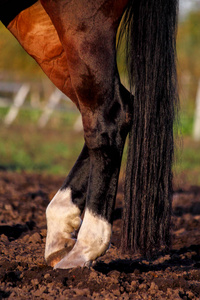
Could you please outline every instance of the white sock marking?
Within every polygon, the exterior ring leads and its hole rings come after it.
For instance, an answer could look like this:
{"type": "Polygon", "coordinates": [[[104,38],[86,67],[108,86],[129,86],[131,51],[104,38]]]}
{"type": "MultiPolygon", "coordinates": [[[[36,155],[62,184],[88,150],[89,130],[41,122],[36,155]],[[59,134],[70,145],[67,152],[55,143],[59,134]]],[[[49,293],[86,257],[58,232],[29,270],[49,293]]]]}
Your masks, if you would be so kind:
{"type": "Polygon", "coordinates": [[[88,209],[86,209],[84,217],[83,222],[79,231],[76,244],[73,248],[60,262],[56,264],[55,269],[59,268],[64,269],[74,268],[75,267],[80,266],[82,267],[88,263],[94,260],[105,253],[105,252],[109,247],[111,235],[111,224],[107,222],[108,221],[98,215],[96,215],[88,209]]]}
{"type": "Polygon", "coordinates": [[[59,190],[49,204],[46,211],[47,225],[47,235],[45,253],[45,260],[51,254],[65,247],[66,239],[70,239],[73,232],[78,229],[81,223],[80,215],[81,211],[72,201],[71,190],[72,189],[68,188],[65,190],[59,190]]]}
{"type": "Polygon", "coordinates": [[[101,255],[108,249],[110,242],[112,230],[111,225],[107,220],[102,217],[98,215],[96,215],[91,211],[88,209],[86,209],[82,226],[81,227],[77,238],[77,242],[86,247],[87,250],[86,253],[88,257],[88,260],[93,260],[95,259],[101,255]]]}

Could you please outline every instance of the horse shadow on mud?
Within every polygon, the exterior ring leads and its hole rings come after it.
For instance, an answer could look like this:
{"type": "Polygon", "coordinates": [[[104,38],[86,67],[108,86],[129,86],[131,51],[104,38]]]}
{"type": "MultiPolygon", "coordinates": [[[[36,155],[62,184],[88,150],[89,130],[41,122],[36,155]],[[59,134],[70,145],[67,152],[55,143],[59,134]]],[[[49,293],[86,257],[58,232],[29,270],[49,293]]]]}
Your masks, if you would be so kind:
{"type": "Polygon", "coordinates": [[[166,256],[161,252],[155,257],[151,260],[138,259],[134,260],[130,259],[118,259],[114,260],[109,263],[106,263],[102,261],[98,261],[94,267],[95,270],[102,273],[107,275],[109,272],[116,271],[127,274],[134,273],[138,275],[144,272],[164,271],[168,268],[172,268],[176,267],[182,270],[188,270],[192,268],[200,268],[200,245],[192,245],[188,247],[184,247],[179,250],[170,250],[166,256]],[[191,253],[191,255],[188,254],[191,253]]]}

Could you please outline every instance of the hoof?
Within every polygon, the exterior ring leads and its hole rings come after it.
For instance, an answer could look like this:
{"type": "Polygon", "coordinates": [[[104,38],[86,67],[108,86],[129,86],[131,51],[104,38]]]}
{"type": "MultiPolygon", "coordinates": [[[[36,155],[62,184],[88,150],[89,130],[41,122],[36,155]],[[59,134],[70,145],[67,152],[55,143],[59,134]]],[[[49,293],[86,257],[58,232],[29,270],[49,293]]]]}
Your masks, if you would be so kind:
{"type": "Polygon", "coordinates": [[[54,269],[69,269],[79,267],[85,267],[90,268],[92,266],[93,262],[91,261],[86,261],[84,257],[80,256],[73,259],[72,257],[68,257],[68,255],[65,257],[59,262],[54,266],[54,269]]]}
{"type": "Polygon", "coordinates": [[[47,223],[47,234],[45,250],[45,259],[48,265],[53,266],[69,253],[75,244],[74,235],[81,225],[80,210],[72,201],[72,193],[70,188],[63,190],[59,190],[52,200],[49,204],[46,211],[47,223]]]}
{"type": "Polygon", "coordinates": [[[109,247],[111,234],[111,224],[99,216],[96,215],[87,209],[86,209],[83,222],[81,226],[77,237],[77,241],[71,251],[54,266],[54,269],[67,269],[79,267],[86,267],[84,266],[90,267],[95,260],[99,257],[103,255],[109,247]]]}
{"type": "Polygon", "coordinates": [[[62,249],[55,252],[49,255],[46,259],[46,261],[47,265],[53,267],[58,263],[71,251],[73,247],[76,242],[76,240],[74,239],[70,239],[70,242],[67,243],[65,248],[62,248],[62,249]]]}
{"type": "Polygon", "coordinates": [[[84,247],[77,241],[73,249],[61,260],[54,266],[54,269],[69,269],[79,267],[90,267],[92,264],[92,259],[91,261],[87,254],[87,248],[84,247]]]}

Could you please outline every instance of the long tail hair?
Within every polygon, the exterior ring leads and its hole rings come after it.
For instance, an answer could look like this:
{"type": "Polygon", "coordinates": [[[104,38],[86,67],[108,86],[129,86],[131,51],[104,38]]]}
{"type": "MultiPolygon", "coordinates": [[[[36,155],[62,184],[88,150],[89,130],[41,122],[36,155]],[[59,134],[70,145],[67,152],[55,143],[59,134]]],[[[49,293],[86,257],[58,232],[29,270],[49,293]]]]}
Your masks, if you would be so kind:
{"type": "Polygon", "coordinates": [[[162,246],[168,247],[170,243],[170,229],[172,186],[172,165],[174,150],[173,125],[178,105],[177,80],[176,73],[176,34],[177,22],[178,0],[130,0],[124,16],[121,29],[126,35],[127,62],[129,78],[131,87],[134,91],[132,127],[129,136],[129,140],[125,187],[125,201],[123,213],[122,237],[121,244],[122,250],[134,253],[139,251],[144,255],[150,255],[162,246]]]}

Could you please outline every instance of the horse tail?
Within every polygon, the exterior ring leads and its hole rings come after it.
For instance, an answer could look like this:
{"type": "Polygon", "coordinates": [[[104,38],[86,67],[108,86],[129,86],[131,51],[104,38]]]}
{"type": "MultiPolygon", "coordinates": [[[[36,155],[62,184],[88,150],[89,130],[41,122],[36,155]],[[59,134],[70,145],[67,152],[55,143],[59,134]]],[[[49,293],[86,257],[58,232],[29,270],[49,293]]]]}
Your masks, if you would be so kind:
{"type": "Polygon", "coordinates": [[[177,79],[176,72],[176,40],[178,0],[131,0],[128,5],[123,18],[121,28],[126,36],[126,58],[130,84],[134,95],[133,100],[132,126],[129,135],[129,141],[125,185],[125,201],[123,213],[121,247],[123,252],[128,251],[132,253],[139,252],[150,257],[154,251],[163,247],[167,249],[170,245],[170,230],[172,187],[172,166],[174,151],[173,124],[176,116],[178,104],[177,79]]]}

